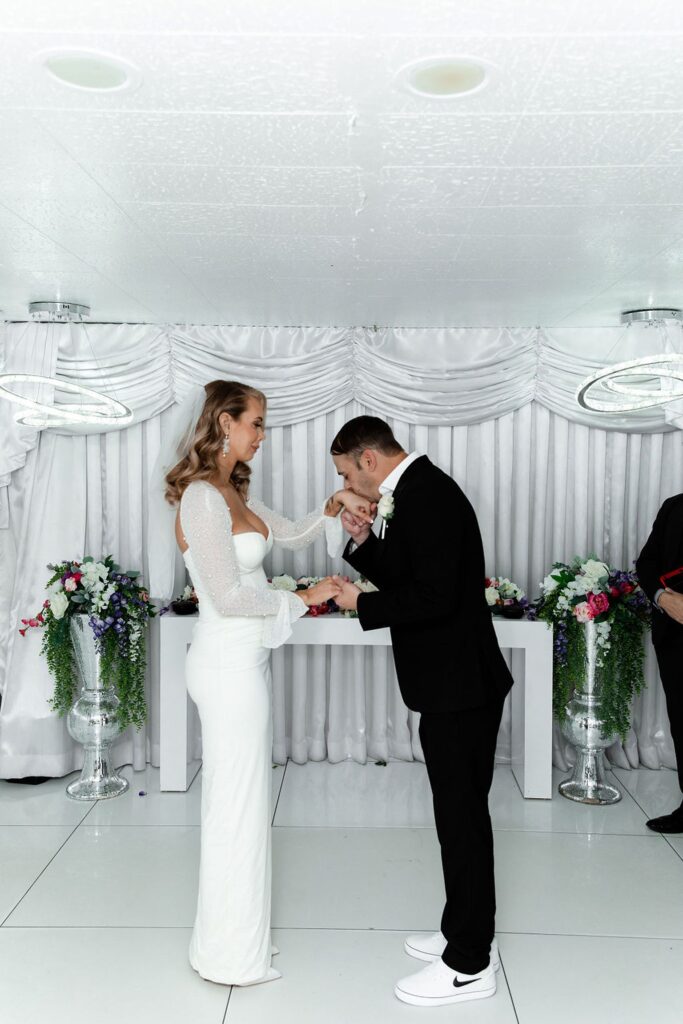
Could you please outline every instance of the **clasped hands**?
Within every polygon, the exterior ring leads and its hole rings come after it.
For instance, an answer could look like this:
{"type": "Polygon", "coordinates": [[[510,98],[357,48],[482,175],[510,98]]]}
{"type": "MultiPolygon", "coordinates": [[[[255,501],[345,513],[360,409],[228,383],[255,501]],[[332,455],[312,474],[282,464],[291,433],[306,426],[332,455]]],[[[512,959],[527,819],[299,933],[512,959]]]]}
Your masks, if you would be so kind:
{"type": "MultiPolygon", "coordinates": [[[[344,507],[340,518],[346,530],[358,545],[367,538],[376,513],[377,504],[347,489],[336,492],[330,501],[344,507]]],[[[361,592],[357,587],[339,575],[325,578],[306,591],[302,591],[298,594],[307,606],[323,603],[332,598],[341,610],[356,610],[358,597],[361,592]]]]}
{"type": "Polygon", "coordinates": [[[324,603],[332,598],[341,610],[356,610],[357,599],[361,591],[351,583],[337,574],[326,578],[304,591],[297,592],[297,596],[301,598],[308,607],[324,603]]]}

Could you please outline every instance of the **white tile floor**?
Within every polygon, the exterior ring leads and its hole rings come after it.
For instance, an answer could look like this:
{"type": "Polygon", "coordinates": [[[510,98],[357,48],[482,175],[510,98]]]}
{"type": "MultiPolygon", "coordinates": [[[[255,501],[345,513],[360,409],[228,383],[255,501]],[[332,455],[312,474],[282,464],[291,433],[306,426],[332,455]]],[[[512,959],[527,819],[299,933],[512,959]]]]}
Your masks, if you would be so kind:
{"type": "Polygon", "coordinates": [[[625,798],[613,808],[586,807],[555,796],[551,802],[524,801],[508,768],[496,768],[491,804],[495,830],[498,889],[498,934],[503,967],[494,999],[431,1010],[408,1007],[393,998],[394,980],[420,966],[402,952],[406,932],[437,927],[443,893],[428,785],[423,765],[392,762],[388,766],[316,763],[274,769],[274,938],[282,951],[276,962],[284,978],[269,985],[233,990],[199,980],[186,961],[196,895],[201,789],[201,772],[186,795],[159,793],[157,770],[125,771],[132,788],[123,797],[91,806],[66,800],[64,779],[33,788],[0,782],[0,1017],[2,1024],[85,1024],[96,1018],[100,1024],[401,1024],[428,1019],[495,1024],[568,1024],[578,1019],[587,1024],[679,1024],[683,1018],[683,837],[661,838],[645,829],[645,817],[672,809],[680,799],[675,772],[613,772],[625,798]]]}

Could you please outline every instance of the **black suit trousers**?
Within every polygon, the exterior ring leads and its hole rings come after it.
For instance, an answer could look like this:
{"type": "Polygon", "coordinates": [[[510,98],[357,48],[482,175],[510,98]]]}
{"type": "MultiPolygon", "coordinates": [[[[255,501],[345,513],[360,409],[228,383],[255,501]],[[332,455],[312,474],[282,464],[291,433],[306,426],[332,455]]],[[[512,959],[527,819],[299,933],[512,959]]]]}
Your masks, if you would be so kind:
{"type": "MultiPolygon", "coordinates": [[[[667,710],[677,763],[679,784],[683,793],[683,645],[677,643],[671,644],[655,643],[655,649],[660,674],[667,704],[667,710]]],[[[653,616],[659,613],[653,611],[653,616]]]]}
{"type": "Polygon", "coordinates": [[[448,942],[442,959],[451,969],[470,974],[478,973],[488,965],[490,945],[495,931],[495,892],[493,836],[488,805],[488,796],[493,776],[496,742],[504,702],[496,700],[481,707],[451,712],[421,713],[419,733],[433,795],[435,817],[447,896],[440,929],[448,942]]]}

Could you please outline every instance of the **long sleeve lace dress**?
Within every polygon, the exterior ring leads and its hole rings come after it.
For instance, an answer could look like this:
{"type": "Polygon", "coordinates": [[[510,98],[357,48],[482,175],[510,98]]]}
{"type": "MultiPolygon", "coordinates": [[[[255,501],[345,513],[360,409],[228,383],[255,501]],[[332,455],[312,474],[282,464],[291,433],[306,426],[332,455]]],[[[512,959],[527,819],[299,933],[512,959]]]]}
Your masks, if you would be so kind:
{"type": "Polygon", "coordinates": [[[194,481],[184,491],[180,505],[180,523],[188,548],[183,556],[199,599],[200,611],[186,663],[188,691],[199,709],[203,748],[200,873],[197,912],[190,945],[190,963],[203,978],[224,984],[247,985],[279,976],[271,967],[270,923],[271,888],[270,807],[272,733],[269,649],[282,645],[290,634],[293,623],[306,612],[306,606],[296,594],[269,589],[262,563],[275,542],[298,551],[326,532],[329,554],[337,554],[341,546],[341,523],[318,510],[293,523],[251,497],[247,506],[268,526],[268,537],[257,531],[232,533],[232,517],[222,494],[206,481],[194,481]]]}

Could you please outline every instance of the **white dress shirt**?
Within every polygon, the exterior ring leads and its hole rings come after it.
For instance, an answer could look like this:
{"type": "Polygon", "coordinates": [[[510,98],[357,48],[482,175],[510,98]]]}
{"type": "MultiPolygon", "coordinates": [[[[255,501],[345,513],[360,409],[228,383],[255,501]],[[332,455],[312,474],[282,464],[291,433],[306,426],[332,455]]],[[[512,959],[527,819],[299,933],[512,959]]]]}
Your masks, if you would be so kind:
{"type": "MultiPolygon", "coordinates": [[[[406,456],[391,472],[379,486],[380,495],[393,494],[401,477],[408,467],[416,460],[421,457],[419,453],[413,452],[406,456]]],[[[350,554],[354,552],[358,546],[355,541],[351,540],[349,551],[350,554]]]]}
{"type": "Polygon", "coordinates": [[[411,464],[420,457],[419,453],[413,452],[406,456],[391,472],[379,486],[380,495],[393,494],[402,475],[411,464]]]}

